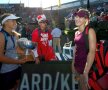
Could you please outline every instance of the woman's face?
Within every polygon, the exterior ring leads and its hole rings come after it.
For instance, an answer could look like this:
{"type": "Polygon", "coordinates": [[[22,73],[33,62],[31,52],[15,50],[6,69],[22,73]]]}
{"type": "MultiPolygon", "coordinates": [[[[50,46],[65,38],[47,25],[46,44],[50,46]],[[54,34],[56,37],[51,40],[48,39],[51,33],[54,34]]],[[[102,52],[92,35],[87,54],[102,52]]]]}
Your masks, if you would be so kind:
{"type": "Polygon", "coordinates": [[[17,20],[8,20],[5,22],[5,26],[11,29],[11,30],[16,29],[17,24],[16,21],[17,20]]]}
{"type": "Polygon", "coordinates": [[[82,25],[85,25],[87,21],[87,19],[83,17],[75,16],[75,23],[77,27],[78,25],[78,27],[82,25]]]}

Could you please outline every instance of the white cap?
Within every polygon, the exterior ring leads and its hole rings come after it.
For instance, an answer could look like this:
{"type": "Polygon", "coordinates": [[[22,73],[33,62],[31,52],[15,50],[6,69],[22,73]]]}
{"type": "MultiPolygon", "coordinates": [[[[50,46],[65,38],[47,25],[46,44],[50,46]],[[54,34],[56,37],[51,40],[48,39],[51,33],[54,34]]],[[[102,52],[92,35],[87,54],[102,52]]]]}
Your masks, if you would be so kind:
{"type": "Polygon", "coordinates": [[[46,21],[46,17],[43,13],[42,15],[38,15],[37,18],[38,23],[39,22],[44,21],[46,21]]]}
{"type": "Polygon", "coordinates": [[[16,19],[14,20],[21,18],[14,15],[15,14],[10,14],[10,15],[6,17],[2,20],[1,24],[4,24],[7,20],[11,20],[16,19]]]}

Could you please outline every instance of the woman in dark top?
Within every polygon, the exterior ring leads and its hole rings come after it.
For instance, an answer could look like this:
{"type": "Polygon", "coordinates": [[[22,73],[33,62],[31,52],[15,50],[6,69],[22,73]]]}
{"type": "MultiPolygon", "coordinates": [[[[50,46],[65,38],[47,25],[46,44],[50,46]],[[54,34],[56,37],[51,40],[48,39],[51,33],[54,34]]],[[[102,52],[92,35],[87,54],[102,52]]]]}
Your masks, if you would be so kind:
{"type": "Polygon", "coordinates": [[[90,14],[88,10],[84,9],[79,9],[75,14],[75,23],[78,28],[78,31],[75,32],[75,39],[74,37],[75,46],[74,55],[74,59],[72,63],[72,69],[73,71],[76,75],[77,76],[79,77],[78,80],[80,88],[79,90],[88,90],[88,86],[90,88],[89,84],[88,83],[88,74],[91,67],[93,63],[95,55],[96,45],[96,36],[95,32],[93,28],[89,28],[88,36],[89,46],[89,52],[87,52],[86,48],[86,44],[85,39],[83,33],[85,29],[85,27],[89,24],[89,20],[90,14]]]}

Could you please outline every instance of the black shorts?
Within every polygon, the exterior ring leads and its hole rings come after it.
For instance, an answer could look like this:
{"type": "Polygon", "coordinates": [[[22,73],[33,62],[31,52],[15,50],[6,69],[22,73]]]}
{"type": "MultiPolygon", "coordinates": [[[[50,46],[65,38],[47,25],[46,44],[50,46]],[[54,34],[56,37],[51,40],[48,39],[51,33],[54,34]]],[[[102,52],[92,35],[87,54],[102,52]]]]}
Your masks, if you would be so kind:
{"type": "Polygon", "coordinates": [[[0,74],[0,90],[4,90],[8,90],[14,87],[16,83],[16,81],[21,79],[21,74],[22,70],[21,67],[18,68],[10,72],[2,74],[0,74]],[[3,89],[1,89],[1,88],[2,88],[3,89]]]}

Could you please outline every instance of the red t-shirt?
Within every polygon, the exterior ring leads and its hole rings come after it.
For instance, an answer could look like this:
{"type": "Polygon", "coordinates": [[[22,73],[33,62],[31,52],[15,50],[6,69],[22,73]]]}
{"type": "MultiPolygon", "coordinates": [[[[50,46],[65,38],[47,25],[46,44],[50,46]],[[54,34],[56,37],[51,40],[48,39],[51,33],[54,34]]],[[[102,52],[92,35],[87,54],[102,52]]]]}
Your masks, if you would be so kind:
{"type": "Polygon", "coordinates": [[[37,51],[39,56],[44,56],[46,60],[50,60],[55,58],[55,53],[54,55],[53,49],[49,44],[49,40],[52,40],[52,36],[50,32],[49,31],[45,32],[39,31],[38,28],[34,30],[32,34],[32,40],[33,42],[37,42],[38,46],[37,51]]]}

